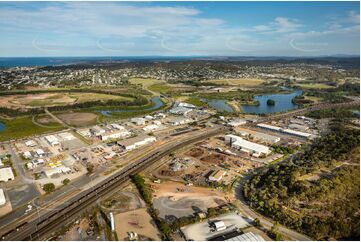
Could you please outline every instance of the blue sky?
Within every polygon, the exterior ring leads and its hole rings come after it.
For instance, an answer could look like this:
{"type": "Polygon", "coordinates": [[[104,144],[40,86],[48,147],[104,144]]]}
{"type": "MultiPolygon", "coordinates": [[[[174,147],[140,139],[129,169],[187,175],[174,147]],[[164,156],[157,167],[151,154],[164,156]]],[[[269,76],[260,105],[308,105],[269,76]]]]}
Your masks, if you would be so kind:
{"type": "Polygon", "coordinates": [[[360,29],[359,2],[0,2],[0,57],[53,56],[312,56],[346,54],[359,55],[360,29]]]}

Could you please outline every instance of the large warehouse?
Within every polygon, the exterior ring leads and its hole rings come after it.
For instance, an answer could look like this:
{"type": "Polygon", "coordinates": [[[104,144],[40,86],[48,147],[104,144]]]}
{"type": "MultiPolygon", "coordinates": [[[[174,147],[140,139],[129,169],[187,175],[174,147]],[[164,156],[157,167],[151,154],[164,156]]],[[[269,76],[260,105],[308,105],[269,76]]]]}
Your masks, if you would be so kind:
{"type": "Polygon", "coordinates": [[[225,136],[225,140],[227,144],[229,144],[234,148],[247,153],[251,153],[253,156],[258,157],[262,155],[267,155],[271,153],[271,150],[266,146],[255,143],[245,140],[242,138],[238,136],[230,134],[225,136]]]}

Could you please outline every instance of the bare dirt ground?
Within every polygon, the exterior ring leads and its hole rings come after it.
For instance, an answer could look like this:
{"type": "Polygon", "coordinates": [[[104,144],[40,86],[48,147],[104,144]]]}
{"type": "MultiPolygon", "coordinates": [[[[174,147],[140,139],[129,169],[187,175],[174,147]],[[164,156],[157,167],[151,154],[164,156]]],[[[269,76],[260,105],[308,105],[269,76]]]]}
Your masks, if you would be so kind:
{"type": "Polygon", "coordinates": [[[181,183],[167,181],[160,184],[151,184],[154,191],[154,207],[159,210],[159,216],[168,220],[172,221],[177,218],[194,214],[196,212],[202,211],[206,211],[210,207],[216,207],[227,203],[230,198],[226,193],[213,189],[191,186],[187,186],[181,183]]]}
{"type": "Polygon", "coordinates": [[[158,231],[150,215],[147,213],[146,208],[141,208],[129,212],[121,213],[115,215],[115,226],[116,230],[119,240],[123,240],[123,241],[128,239],[128,232],[134,232],[143,238],[145,237],[149,240],[154,240],[161,241],[160,236],[158,231]]]}
{"type": "Polygon", "coordinates": [[[73,112],[75,113],[68,113],[60,114],[56,115],[57,117],[67,124],[71,126],[85,126],[90,125],[95,123],[97,119],[97,115],[93,113],[79,113],[73,112]]]}
{"type": "Polygon", "coordinates": [[[25,108],[37,106],[40,106],[56,104],[63,104],[72,103],[77,100],[73,98],[72,98],[67,95],[65,95],[57,93],[41,93],[41,94],[18,95],[6,96],[1,98],[0,101],[0,106],[6,107],[21,108],[25,108]]]}

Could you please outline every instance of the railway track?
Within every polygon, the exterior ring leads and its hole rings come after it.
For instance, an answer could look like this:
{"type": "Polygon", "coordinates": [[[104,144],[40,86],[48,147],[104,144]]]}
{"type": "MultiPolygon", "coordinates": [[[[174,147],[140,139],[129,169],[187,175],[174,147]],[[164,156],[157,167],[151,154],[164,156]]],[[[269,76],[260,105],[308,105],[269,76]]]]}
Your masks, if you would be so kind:
{"type": "Polygon", "coordinates": [[[95,204],[98,199],[102,197],[105,197],[116,189],[123,183],[129,180],[130,176],[135,174],[145,169],[161,158],[180,148],[224,132],[224,129],[219,128],[191,138],[182,142],[178,141],[173,144],[167,145],[141,158],[135,162],[129,165],[117,173],[111,176],[95,186],[94,188],[84,191],[72,198],[66,203],[59,206],[55,209],[35,219],[26,222],[2,234],[1,239],[4,240],[39,240],[50,233],[74,220],[81,212],[95,204]]]}

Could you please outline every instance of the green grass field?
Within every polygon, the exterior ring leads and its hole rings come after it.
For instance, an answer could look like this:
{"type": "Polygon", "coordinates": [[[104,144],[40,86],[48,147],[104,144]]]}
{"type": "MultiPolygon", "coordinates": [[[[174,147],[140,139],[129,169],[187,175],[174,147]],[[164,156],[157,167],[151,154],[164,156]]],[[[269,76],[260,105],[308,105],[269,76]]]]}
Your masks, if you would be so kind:
{"type": "Polygon", "coordinates": [[[153,92],[166,94],[166,93],[170,91],[171,88],[167,86],[164,84],[156,84],[149,86],[149,88],[148,89],[153,92]]]}
{"type": "Polygon", "coordinates": [[[49,128],[41,127],[37,125],[32,122],[32,117],[30,116],[26,116],[28,117],[20,117],[10,120],[4,119],[0,119],[0,122],[4,123],[6,127],[5,126],[5,130],[1,131],[0,132],[0,141],[4,141],[14,139],[18,139],[23,138],[34,135],[42,134],[44,133],[58,131],[63,129],[63,127],[59,125],[54,127],[55,128],[49,128]]]}
{"type": "Polygon", "coordinates": [[[206,103],[201,101],[200,98],[196,97],[190,97],[186,99],[185,102],[188,103],[192,104],[199,107],[206,106],[208,105],[206,103]]]}

